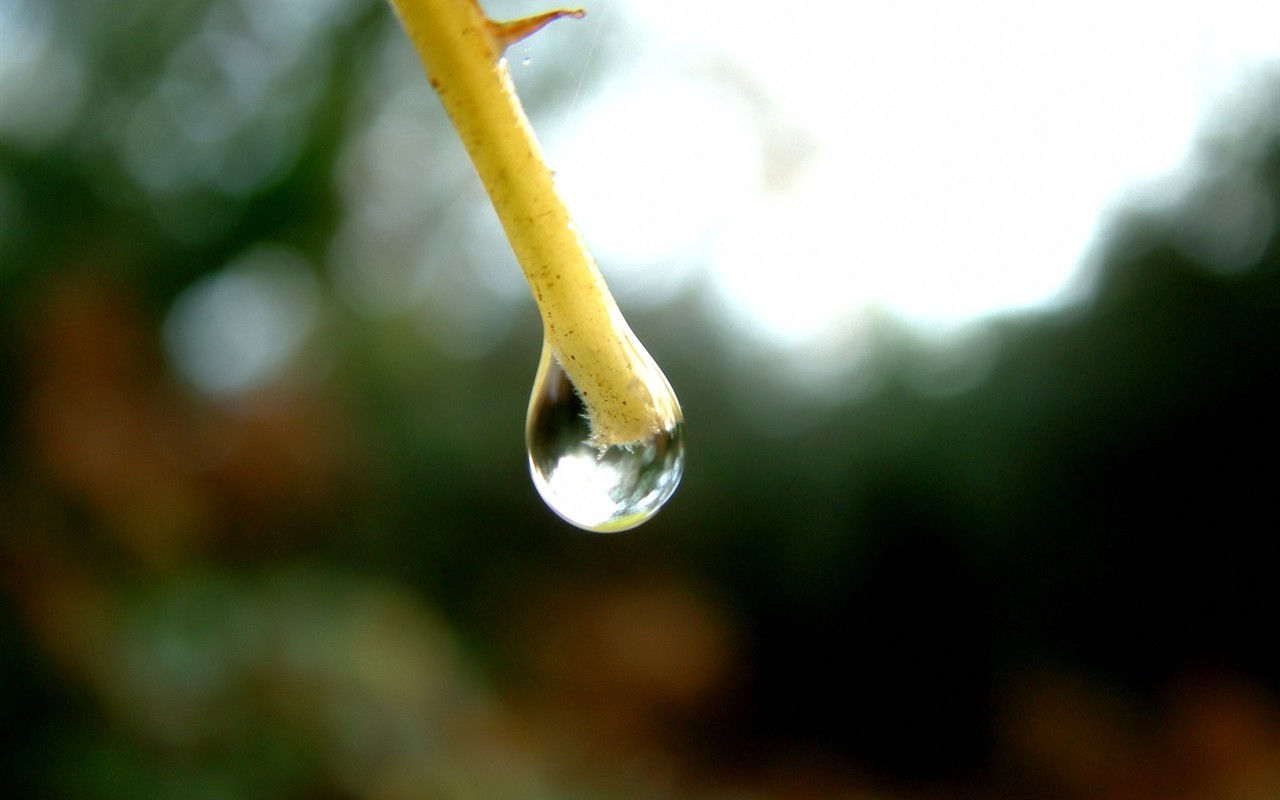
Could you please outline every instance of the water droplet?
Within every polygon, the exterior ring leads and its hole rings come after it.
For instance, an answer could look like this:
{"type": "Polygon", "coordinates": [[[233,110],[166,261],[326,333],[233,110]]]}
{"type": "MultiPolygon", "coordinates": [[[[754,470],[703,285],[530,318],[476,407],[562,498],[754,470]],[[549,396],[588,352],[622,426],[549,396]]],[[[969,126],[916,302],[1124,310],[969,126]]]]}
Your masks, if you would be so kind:
{"type": "Polygon", "coordinates": [[[671,496],[680,482],[684,466],[683,421],[669,384],[654,363],[648,381],[656,396],[669,395],[674,413],[660,423],[658,432],[647,442],[631,446],[606,448],[602,453],[591,441],[585,406],[548,346],[544,345],[542,358],[529,407],[526,430],[530,469],[535,487],[549,507],[565,520],[584,530],[606,533],[619,532],[636,527],[651,518],[671,496]]]}
{"type": "Polygon", "coordinates": [[[532,62],[532,58],[529,56],[524,56],[521,60],[521,64],[526,67],[530,66],[532,62]]]}

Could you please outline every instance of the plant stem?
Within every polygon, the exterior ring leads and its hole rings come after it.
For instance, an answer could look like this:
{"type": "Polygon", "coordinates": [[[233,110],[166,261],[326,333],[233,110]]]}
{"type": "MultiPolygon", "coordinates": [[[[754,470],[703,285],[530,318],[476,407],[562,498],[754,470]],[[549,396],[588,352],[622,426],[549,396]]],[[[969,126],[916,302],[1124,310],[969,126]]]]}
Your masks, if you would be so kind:
{"type": "Polygon", "coordinates": [[[645,441],[678,411],[644,376],[657,369],[626,323],[554,185],[554,181],[515,92],[502,53],[507,46],[562,16],[582,17],[582,11],[557,11],[501,24],[488,19],[476,0],[390,0],[422,61],[427,74],[459,134],[486,189],[539,307],[547,343],[586,404],[594,444],[601,448],[645,441]]]}

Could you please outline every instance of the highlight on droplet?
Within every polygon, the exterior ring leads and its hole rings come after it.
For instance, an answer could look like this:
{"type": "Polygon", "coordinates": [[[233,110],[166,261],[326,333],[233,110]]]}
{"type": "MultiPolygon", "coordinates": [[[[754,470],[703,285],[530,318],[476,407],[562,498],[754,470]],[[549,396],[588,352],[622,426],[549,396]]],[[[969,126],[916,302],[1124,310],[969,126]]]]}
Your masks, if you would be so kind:
{"type": "Polygon", "coordinates": [[[534,485],[546,504],[567,522],[588,531],[606,533],[627,531],[647,521],[667,502],[679,484],[684,469],[683,420],[673,393],[663,374],[652,362],[645,365],[648,375],[641,378],[652,384],[653,391],[670,397],[671,414],[658,422],[650,439],[639,444],[598,448],[593,442],[585,405],[549,348],[545,343],[528,411],[526,433],[530,470],[534,485]]]}

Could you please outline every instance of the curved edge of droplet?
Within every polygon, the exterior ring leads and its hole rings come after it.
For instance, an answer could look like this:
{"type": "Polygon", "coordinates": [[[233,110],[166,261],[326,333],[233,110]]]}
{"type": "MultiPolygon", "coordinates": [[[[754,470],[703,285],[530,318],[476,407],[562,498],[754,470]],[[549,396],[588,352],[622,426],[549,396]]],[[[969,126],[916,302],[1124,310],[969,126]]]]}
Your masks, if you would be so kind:
{"type": "Polygon", "coordinates": [[[563,504],[546,481],[541,478],[536,464],[532,456],[526,458],[531,480],[544,505],[563,521],[578,529],[588,533],[605,534],[625,533],[650,521],[665,507],[678,488],[683,478],[686,456],[682,450],[676,469],[676,474],[665,489],[662,495],[652,506],[595,524],[586,523],[563,513],[560,508],[563,504]]]}

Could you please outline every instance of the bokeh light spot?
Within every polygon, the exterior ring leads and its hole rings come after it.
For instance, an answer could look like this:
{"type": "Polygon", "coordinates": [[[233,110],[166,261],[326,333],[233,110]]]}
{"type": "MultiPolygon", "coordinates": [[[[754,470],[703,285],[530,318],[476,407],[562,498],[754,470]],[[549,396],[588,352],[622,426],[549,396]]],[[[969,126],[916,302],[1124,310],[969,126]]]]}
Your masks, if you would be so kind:
{"type": "Polygon", "coordinates": [[[273,246],[261,246],[219,271],[197,281],[176,298],[165,321],[163,333],[168,353],[177,370],[197,388],[214,396],[231,396],[260,387],[276,378],[312,332],[318,314],[319,294],[315,279],[305,260],[293,251],[273,246]]]}

